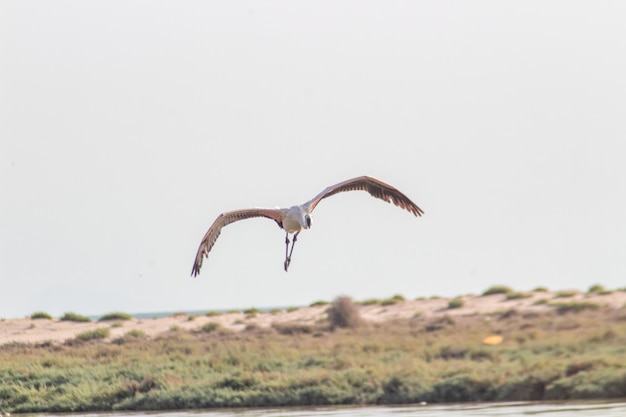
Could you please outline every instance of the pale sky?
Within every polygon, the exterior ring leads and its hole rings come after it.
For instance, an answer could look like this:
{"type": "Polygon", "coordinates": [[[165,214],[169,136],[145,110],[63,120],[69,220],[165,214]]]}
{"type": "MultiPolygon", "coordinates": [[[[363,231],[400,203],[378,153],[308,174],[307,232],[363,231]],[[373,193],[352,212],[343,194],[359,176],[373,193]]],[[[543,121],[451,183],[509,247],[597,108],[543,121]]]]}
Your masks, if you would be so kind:
{"type": "Polygon", "coordinates": [[[346,294],[358,300],[401,294],[408,298],[479,293],[496,283],[527,291],[537,286],[584,290],[597,282],[609,288],[626,287],[626,3],[622,1],[391,1],[114,1],[0,1],[0,317],[20,317],[42,310],[57,316],[67,311],[96,315],[112,311],[141,312],[304,305],[346,294]],[[359,175],[372,175],[399,188],[426,212],[421,219],[361,192],[343,193],[322,201],[313,214],[313,228],[300,234],[288,274],[283,271],[284,234],[271,219],[252,219],[226,226],[197,278],[189,277],[199,241],[220,212],[241,208],[288,206],[303,203],[329,185],[359,175]]]}

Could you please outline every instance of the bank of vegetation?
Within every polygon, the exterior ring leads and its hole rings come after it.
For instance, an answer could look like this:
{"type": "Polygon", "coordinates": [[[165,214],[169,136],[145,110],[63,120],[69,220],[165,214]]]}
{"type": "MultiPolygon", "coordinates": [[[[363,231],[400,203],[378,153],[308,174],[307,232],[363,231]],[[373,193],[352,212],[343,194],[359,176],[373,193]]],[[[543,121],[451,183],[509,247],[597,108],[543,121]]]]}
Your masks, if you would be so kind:
{"type": "Polygon", "coordinates": [[[267,329],[252,326],[241,332],[233,332],[216,324],[206,325],[194,332],[175,329],[156,338],[147,338],[143,332],[130,330],[126,335],[111,342],[103,341],[104,334],[85,334],[60,344],[8,344],[0,347],[0,411],[19,412],[44,412],[181,409],[216,407],[250,407],[349,404],[393,404],[429,402],[551,400],[613,398],[626,398],[626,310],[587,305],[563,304],[540,313],[509,310],[490,315],[421,317],[372,324],[362,321],[350,300],[342,299],[329,305],[329,320],[313,325],[286,323],[267,329]],[[490,335],[502,335],[501,344],[489,345],[482,343],[490,335]]]}

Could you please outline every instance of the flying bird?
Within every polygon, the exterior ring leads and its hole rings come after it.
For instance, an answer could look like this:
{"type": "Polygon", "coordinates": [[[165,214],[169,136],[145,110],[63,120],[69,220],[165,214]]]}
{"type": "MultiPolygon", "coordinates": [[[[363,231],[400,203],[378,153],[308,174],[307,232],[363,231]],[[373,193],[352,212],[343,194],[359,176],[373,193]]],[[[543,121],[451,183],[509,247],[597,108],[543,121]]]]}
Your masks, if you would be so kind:
{"type": "Polygon", "coordinates": [[[284,266],[286,272],[290,264],[293,251],[298,236],[302,229],[309,229],[311,225],[311,214],[321,200],[341,192],[358,190],[367,191],[371,196],[393,204],[412,213],[416,216],[421,216],[424,212],[405,195],[394,187],[375,178],[367,176],[362,176],[338,183],[328,187],[312,199],[303,204],[285,208],[268,209],[264,208],[256,208],[230,211],[220,214],[210,227],[202,239],[197,252],[191,275],[195,277],[199,274],[204,257],[208,257],[210,251],[220,234],[223,227],[237,221],[255,217],[264,217],[274,220],[281,229],[285,230],[285,242],[286,246],[284,266]],[[289,249],[289,234],[294,234],[290,251],[289,249]]]}

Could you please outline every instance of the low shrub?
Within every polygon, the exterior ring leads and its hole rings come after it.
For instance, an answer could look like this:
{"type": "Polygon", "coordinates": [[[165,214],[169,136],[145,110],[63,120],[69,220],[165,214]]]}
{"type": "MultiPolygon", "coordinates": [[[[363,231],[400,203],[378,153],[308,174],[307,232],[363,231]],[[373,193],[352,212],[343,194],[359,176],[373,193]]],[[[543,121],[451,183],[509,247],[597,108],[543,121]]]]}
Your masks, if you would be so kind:
{"type": "Polygon", "coordinates": [[[532,296],[532,294],[521,292],[513,291],[506,294],[506,300],[512,300],[528,298],[532,296]]]}
{"type": "Polygon", "coordinates": [[[132,318],[131,314],[120,312],[111,312],[113,313],[108,313],[102,316],[97,320],[100,321],[110,321],[127,320],[131,320],[132,318]]]}
{"type": "Polygon", "coordinates": [[[332,329],[337,327],[346,328],[357,328],[363,323],[358,306],[347,296],[342,296],[335,299],[327,311],[329,323],[332,329]]]}
{"type": "Polygon", "coordinates": [[[570,298],[575,296],[579,293],[578,292],[577,290],[561,290],[563,291],[559,291],[555,294],[555,298],[570,298]]]}
{"type": "Polygon", "coordinates": [[[83,322],[91,322],[92,320],[88,317],[72,312],[67,312],[59,319],[62,321],[83,322]]]}
{"type": "Polygon", "coordinates": [[[489,288],[482,293],[482,296],[486,296],[496,294],[508,294],[513,292],[512,288],[502,285],[497,285],[489,288]]]}
{"type": "Polygon", "coordinates": [[[460,298],[457,297],[449,301],[448,305],[448,309],[453,309],[460,308],[464,306],[464,301],[460,298]]]}
{"type": "Polygon", "coordinates": [[[588,302],[560,302],[558,303],[549,303],[550,306],[556,307],[558,313],[563,314],[571,312],[576,313],[580,312],[584,310],[596,310],[600,308],[600,306],[598,303],[588,302]]]}
{"type": "Polygon", "coordinates": [[[31,315],[30,318],[33,319],[45,319],[52,320],[53,318],[51,315],[45,312],[43,312],[39,311],[41,312],[36,312],[31,315]]]}
{"type": "Polygon", "coordinates": [[[327,305],[330,304],[328,301],[320,300],[318,301],[316,301],[310,304],[310,307],[314,307],[327,305]]]}
{"type": "Polygon", "coordinates": [[[262,312],[257,308],[253,307],[251,308],[250,308],[243,310],[243,313],[250,316],[251,315],[253,316],[262,312]]]}
{"type": "Polygon", "coordinates": [[[132,329],[125,333],[124,336],[126,338],[137,339],[146,337],[146,333],[143,331],[139,329],[132,329]]]}
{"type": "Polygon", "coordinates": [[[372,305],[381,304],[382,301],[380,299],[372,298],[371,299],[367,299],[359,302],[358,304],[365,306],[372,305]]]}
{"type": "Polygon", "coordinates": [[[76,335],[75,339],[82,341],[89,341],[93,340],[104,339],[108,337],[110,333],[109,328],[101,327],[96,329],[84,331],[76,335]]]}
{"type": "Polygon", "coordinates": [[[220,328],[221,326],[219,323],[215,322],[208,322],[201,327],[201,331],[205,333],[209,333],[214,331],[220,328]]]}

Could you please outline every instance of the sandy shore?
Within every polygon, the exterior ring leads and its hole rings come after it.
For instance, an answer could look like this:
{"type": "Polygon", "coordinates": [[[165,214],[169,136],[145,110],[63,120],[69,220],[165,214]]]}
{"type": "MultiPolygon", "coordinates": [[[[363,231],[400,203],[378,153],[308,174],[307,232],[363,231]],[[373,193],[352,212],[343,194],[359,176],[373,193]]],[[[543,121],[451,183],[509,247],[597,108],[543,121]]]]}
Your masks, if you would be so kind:
{"type": "MultiPolygon", "coordinates": [[[[0,345],[11,343],[21,343],[62,342],[75,337],[79,333],[101,327],[108,327],[110,331],[110,340],[121,337],[127,332],[135,329],[143,331],[148,337],[154,337],[176,328],[191,331],[200,329],[207,322],[216,322],[228,329],[240,331],[249,326],[269,327],[274,324],[287,323],[313,324],[326,318],[327,305],[312,307],[304,307],[294,311],[281,311],[277,313],[260,313],[248,316],[242,313],[232,313],[215,316],[196,316],[192,318],[184,314],[161,318],[149,319],[133,319],[125,321],[80,323],[42,319],[7,319],[0,321],[0,345]]],[[[504,294],[481,296],[470,295],[460,297],[463,301],[462,308],[448,309],[449,299],[442,298],[406,301],[386,306],[378,304],[360,306],[361,315],[366,321],[379,322],[392,319],[410,318],[418,315],[422,317],[489,314],[515,309],[520,312],[543,311],[553,308],[545,304],[536,304],[537,300],[546,299],[549,303],[579,301],[591,302],[613,309],[626,308],[626,291],[617,291],[602,295],[579,293],[571,297],[559,298],[556,292],[532,292],[528,298],[508,300],[504,294]]]]}

